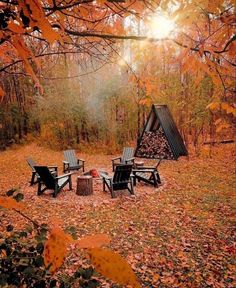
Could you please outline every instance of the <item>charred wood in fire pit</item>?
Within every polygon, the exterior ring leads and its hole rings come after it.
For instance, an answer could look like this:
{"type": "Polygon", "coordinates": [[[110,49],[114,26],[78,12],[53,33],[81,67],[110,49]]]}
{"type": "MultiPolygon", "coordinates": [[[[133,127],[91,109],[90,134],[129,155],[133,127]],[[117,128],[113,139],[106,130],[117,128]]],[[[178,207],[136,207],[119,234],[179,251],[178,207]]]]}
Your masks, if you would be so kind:
{"type": "Polygon", "coordinates": [[[146,131],[143,133],[141,141],[137,150],[136,155],[138,157],[148,158],[152,158],[156,159],[159,158],[170,159],[174,159],[174,156],[161,126],[158,130],[154,131],[146,131]]]}

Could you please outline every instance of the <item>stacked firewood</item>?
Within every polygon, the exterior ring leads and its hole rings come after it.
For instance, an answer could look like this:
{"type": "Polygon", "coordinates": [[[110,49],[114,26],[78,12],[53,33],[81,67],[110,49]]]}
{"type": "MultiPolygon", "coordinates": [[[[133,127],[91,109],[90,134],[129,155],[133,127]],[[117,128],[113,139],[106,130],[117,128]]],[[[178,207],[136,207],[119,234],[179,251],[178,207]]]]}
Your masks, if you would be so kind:
{"type": "Polygon", "coordinates": [[[136,155],[138,157],[149,158],[153,158],[155,159],[159,158],[170,159],[174,159],[174,156],[161,126],[158,130],[154,131],[145,131],[143,134],[141,141],[137,150],[136,155]]]}

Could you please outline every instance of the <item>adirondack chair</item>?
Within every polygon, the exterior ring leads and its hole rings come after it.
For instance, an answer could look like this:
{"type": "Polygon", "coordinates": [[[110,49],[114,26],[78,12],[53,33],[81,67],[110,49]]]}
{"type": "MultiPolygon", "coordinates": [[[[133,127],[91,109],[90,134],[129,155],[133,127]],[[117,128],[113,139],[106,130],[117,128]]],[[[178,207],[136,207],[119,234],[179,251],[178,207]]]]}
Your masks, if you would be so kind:
{"type": "Polygon", "coordinates": [[[66,150],[65,149],[64,154],[65,161],[63,161],[63,169],[64,173],[68,171],[69,173],[72,170],[78,170],[82,168],[82,169],[84,173],[84,165],[85,161],[82,159],[77,158],[76,153],[75,155],[75,150],[66,150]]]}
{"type": "Polygon", "coordinates": [[[54,176],[51,172],[47,166],[34,166],[35,169],[37,173],[40,177],[40,179],[38,182],[38,193],[36,194],[41,195],[46,189],[50,189],[53,190],[53,197],[56,197],[57,195],[60,191],[65,185],[69,184],[69,189],[72,190],[72,182],[71,177],[72,173],[62,174],[64,175],[58,176],[54,176]]]}
{"type": "Polygon", "coordinates": [[[112,170],[114,173],[116,165],[125,164],[130,164],[134,165],[134,159],[135,161],[134,154],[134,148],[130,147],[124,147],[122,156],[117,157],[112,159],[112,170]]]}
{"type": "Polygon", "coordinates": [[[117,165],[113,177],[110,176],[105,173],[107,172],[100,172],[100,174],[103,180],[103,191],[105,191],[106,185],[109,190],[112,198],[115,198],[115,194],[114,191],[127,189],[131,194],[134,194],[133,187],[132,178],[131,180],[132,165],[128,164],[119,164],[121,165],[117,165]]]}
{"type": "Polygon", "coordinates": [[[134,187],[136,184],[136,180],[141,181],[143,181],[156,187],[160,184],[161,184],[161,181],[160,176],[158,172],[158,167],[163,159],[160,159],[156,165],[156,166],[153,167],[149,166],[142,166],[136,169],[134,169],[132,170],[134,179],[134,187]]]}
{"type": "MultiPolygon", "coordinates": [[[[31,158],[27,158],[26,160],[28,164],[31,168],[32,170],[32,174],[30,182],[31,187],[34,184],[38,183],[38,182],[40,178],[36,171],[34,167],[37,166],[36,162],[31,158]]],[[[58,170],[57,166],[48,166],[51,172],[56,176],[57,174],[57,168],[58,170]]]]}

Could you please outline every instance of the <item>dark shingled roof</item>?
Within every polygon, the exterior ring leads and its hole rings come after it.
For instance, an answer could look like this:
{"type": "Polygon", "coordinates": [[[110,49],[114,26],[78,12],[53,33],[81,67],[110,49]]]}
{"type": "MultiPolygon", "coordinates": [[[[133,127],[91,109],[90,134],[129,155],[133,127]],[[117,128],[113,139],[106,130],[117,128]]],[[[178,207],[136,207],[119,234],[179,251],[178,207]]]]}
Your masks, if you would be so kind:
{"type": "MultiPolygon", "coordinates": [[[[141,141],[143,134],[146,131],[152,131],[156,129],[158,129],[159,125],[162,127],[166,137],[175,159],[178,159],[178,157],[183,156],[187,156],[188,152],[181,136],[179,132],[172,116],[167,106],[168,105],[161,105],[154,104],[152,107],[146,123],[140,138],[138,140],[138,144],[136,149],[135,154],[136,155],[137,150],[141,141]]],[[[146,158],[148,158],[147,155],[146,158]]]]}

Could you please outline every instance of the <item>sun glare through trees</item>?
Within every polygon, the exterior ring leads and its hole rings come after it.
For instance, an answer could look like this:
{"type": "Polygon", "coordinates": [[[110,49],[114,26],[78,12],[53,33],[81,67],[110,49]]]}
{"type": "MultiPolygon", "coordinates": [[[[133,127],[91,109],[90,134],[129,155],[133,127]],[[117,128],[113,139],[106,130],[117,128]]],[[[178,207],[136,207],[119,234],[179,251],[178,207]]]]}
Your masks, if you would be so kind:
{"type": "Polygon", "coordinates": [[[149,29],[147,30],[150,30],[148,34],[149,37],[154,37],[160,39],[166,38],[170,36],[171,36],[171,32],[173,32],[176,27],[174,20],[172,20],[168,17],[162,14],[158,15],[153,17],[148,24],[149,25],[149,29]]]}

